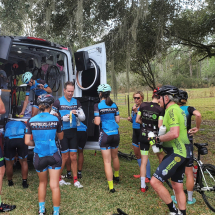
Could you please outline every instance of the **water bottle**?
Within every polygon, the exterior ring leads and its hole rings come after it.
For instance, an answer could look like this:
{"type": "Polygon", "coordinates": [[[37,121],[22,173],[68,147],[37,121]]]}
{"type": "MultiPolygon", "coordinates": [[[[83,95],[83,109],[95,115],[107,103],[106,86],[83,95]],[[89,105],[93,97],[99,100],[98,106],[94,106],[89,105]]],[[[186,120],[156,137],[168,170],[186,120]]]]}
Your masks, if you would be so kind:
{"type": "MultiPolygon", "coordinates": [[[[158,134],[158,136],[164,135],[166,132],[166,126],[162,125],[163,126],[160,126],[158,134]]],[[[163,143],[164,142],[159,143],[162,145],[163,143]]]]}
{"type": "MultiPolygon", "coordinates": [[[[153,146],[152,144],[152,149],[154,153],[156,153],[160,152],[159,146],[158,148],[155,143],[153,146]]],[[[149,132],[148,135],[149,138],[155,137],[155,134],[153,132],[149,132]]]]}
{"type": "Polygon", "coordinates": [[[30,118],[32,115],[32,103],[33,102],[29,101],[26,108],[24,113],[24,117],[30,118]]]}
{"type": "Polygon", "coordinates": [[[197,174],[198,166],[196,165],[194,166],[193,167],[193,172],[194,180],[194,184],[195,184],[197,176],[197,174]]]}

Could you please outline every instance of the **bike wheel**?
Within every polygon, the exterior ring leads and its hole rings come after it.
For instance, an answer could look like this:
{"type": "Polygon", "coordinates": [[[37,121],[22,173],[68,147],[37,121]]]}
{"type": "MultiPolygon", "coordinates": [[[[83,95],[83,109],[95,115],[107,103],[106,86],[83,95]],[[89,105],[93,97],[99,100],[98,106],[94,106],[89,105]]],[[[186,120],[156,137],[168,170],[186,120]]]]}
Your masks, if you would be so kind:
{"type": "Polygon", "coordinates": [[[199,174],[199,178],[200,192],[203,198],[203,199],[208,207],[208,208],[214,212],[215,212],[215,166],[210,164],[204,164],[202,167],[202,173],[200,168],[199,170],[200,172],[199,174]]]}
{"type": "Polygon", "coordinates": [[[60,80],[61,82],[60,76],[60,72],[57,66],[53,65],[51,66],[50,66],[47,72],[46,81],[48,85],[52,90],[53,92],[57,92],[60,87],[60,80]]]}

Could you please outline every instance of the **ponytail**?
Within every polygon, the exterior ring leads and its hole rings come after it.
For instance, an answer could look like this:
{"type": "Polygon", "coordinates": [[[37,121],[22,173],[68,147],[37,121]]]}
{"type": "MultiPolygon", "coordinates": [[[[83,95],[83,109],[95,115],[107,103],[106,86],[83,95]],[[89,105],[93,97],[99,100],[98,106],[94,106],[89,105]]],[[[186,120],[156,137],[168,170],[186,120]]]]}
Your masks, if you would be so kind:
{"type": "Polygon", "coordinates": [[[105,102],[107,106],[112,106],[113,102],[110,97],[110,92],[109,91],[107,92],[102,92],[102,93],[101,97],[104,98],[105,98],[105,102]]]}
{"type": "Polygon", "coordinates": [[[39,105],[39,110],[42,112],[46,111],[44,110],[50,107],[50,105],[42,103],[42,104],[39,105]]]}

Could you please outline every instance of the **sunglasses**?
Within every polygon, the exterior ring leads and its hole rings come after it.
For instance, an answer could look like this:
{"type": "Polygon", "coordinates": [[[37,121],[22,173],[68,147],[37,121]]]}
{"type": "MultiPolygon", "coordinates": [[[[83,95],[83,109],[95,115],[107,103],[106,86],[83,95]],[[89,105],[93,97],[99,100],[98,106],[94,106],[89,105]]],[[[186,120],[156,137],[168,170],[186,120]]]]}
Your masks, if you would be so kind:
{"type": "Polygon", "coordinates": [[[139,97],[134,97],[134,101],[135,99],[139,100],[141,98],[139,97]]]}

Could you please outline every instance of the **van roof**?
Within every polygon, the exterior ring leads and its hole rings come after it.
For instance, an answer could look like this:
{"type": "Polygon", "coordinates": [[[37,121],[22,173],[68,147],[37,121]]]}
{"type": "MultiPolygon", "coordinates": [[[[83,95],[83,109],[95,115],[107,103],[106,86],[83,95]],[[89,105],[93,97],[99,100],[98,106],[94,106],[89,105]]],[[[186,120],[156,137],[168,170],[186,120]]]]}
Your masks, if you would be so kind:
{"type": "Polygon", "coordinates": [[[62,49],[68,49],[68,48],[62,45],[51,42],[41,38],[33,37],[16,36],[10,36],[13,42],[19,42],[26,43],[30,44],[29,43],[37,45],[42,45],[44,46],[57,48],[62,49]]]}

